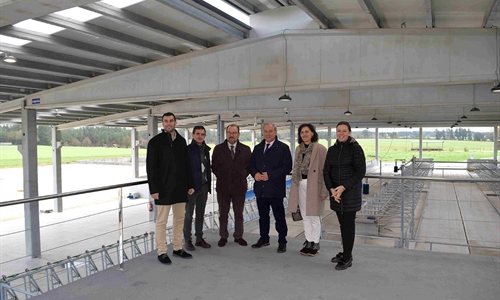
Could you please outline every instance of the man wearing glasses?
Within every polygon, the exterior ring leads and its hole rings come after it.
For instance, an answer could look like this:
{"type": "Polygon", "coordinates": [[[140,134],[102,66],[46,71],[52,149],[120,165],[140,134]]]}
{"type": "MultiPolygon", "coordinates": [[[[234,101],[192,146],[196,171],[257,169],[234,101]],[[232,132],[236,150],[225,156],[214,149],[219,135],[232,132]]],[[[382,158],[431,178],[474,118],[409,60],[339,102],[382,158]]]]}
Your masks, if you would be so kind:
{"type": "Polygon", "coordinates": [[[228,230],[228,218],[231,202],[232,200],[235,223],[234,241],[242,246],[247,246],[247,242],[243,238],[243,213],[246,191],[247,193],[247,177],[249,174],[249,166],[251,154],[251,148],[239,142],[239,125],[231,124],[226,127],[226,140],[215,147],[212,157],[212,172],[216,175],[217,181],[216,185],[217,197],[219,208],[219,229],[220,239],[218,243],[219,248],[225,246],[229,235],[228,230]]]}

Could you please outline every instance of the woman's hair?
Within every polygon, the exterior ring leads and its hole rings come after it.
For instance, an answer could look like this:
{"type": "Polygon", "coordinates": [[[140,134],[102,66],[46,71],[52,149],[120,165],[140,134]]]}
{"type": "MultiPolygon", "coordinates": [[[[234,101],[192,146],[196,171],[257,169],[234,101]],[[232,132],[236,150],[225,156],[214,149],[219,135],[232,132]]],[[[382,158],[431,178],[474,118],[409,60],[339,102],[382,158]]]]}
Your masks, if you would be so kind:
{"type": "Polygon", "coordinates": [[[351,128],[350,124],[346,121],[340,121],[336,126],[337,129],[339,127],[337,126],[343,125],[347,126],[349,131],[350,132],[351,132],[351,128]]]}
{"type": "Polygon", "coordinates": [[[313,125],[308,123],[307,123],[299,126],[298,131],[298,142],[300,145],[303,141],[300,134],[301,131],[304,127],[308,127],[309,129],[313,134],[312,139],[311,137],[311,142],[317,142],[318,140],[318,135],[313,125]]]}

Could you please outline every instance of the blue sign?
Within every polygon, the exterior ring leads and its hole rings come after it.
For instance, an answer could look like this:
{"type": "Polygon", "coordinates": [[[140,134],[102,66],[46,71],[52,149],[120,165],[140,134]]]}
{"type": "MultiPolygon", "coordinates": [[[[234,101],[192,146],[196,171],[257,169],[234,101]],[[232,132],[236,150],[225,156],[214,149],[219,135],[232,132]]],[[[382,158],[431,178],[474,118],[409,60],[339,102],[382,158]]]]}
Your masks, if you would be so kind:
{"type": "Polygon", "coordinates": [[[36,104],[40,104],[40,98],[33,98],[32,100],[32,104],[35,105],[36,104]]]}

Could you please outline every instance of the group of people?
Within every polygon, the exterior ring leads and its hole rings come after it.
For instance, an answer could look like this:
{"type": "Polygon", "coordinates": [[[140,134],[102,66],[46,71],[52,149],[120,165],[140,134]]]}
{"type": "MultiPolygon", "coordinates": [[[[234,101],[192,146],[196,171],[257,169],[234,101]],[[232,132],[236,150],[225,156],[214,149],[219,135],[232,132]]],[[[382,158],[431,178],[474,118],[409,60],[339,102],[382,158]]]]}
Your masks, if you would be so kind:
{"type": "Polygon", "coordinates": [[[355,217],[361,206],[361,188],[366,169],[365,156],[362,148],[350,134],[351,128],[348,122],[339,122],[336,129],[337,141],[328,150],[318,142],[318,134],[312,124],[301,124],[298,129],[298,141],[293,166],[290,147],[277,139],[277,127],[270,122],[263,126],[264,139],[253,149],[239,142],[239,125],[231,124],[226,127],[226,140],[215,147],[210,161],[210,147],[205,143],[206,131],[203,126],[194,126],[192,133],[192,140],[190,145],[175,129],[177,122],[174,113],[168,112],[162,116],[163,131],[149,141],[146,162],[150,194],[158,208],[155,239],[159,262],[166,264],[171,264],[167,251],[165,230],[171,208],[173,216],[172,233],[173,255],[183,258],[193,258],[187,251],[194,251],[196,247],[207,248],[212,246],[203,239],[203,226],[207,197],[211,190],[211,172],[215,174],[217,181],[216,186],[219,209],[219,247],[224,247],[228,241],[228,215],[232,203],[234,218],[234,242],[242,246],[249,245],[243,237],[243,214],[248,174],[254,178],[254,188],[259,215],[260,239],[250,247],[259,248],[270,245],[270,210],[272,209],[278,234],[278,253],[286,252],[286,238],[288,230],[283,202],[286,190],[286,177],[292,170],[292,185],[290,190],[288,210],[295,213],[300,210],[306,239],[300,251],[301,255],[314,256],[320,251],[321,221],[325,200],[331,196],[330,206],[337,214],[341,230],[343,250],[331,259],[340,271],[352,266],[352,251],[355,234],[355,217]],[[192,223],[195,211],[195,243],[192,239],[192,223]]]}

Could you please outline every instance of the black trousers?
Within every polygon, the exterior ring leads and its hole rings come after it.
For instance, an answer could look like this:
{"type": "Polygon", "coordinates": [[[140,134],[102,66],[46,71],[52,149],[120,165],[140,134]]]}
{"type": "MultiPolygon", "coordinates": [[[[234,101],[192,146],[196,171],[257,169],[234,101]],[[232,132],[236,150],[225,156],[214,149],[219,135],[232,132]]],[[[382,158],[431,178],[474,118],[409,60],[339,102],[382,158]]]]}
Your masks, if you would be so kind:
{"type": "Polygon", "coordinates": [[[336,211],[337,216],[340,224],[341,235],[343,247],[343,257],[347,260],[351,258],[355,237],[355,225],[356,211],[352,212],[346,212],[342,213],[338,211],[336,211]]]}
{"type": "Polygon", "coordinates": [[[275,227],[278,233],[278,244],[285,244],[287,243],[286,239],[288,227],[287,226],[285,216],[285,210],[283,204],[283,198],[262,198],[257,198],[257,203],[259,214],[259,223],[260,235],[261,239],[265,242],[269,242],[270,238],[269,236],[270,224],[270,208],[272,208],[273,213],[275,220],[275,227]]]}

